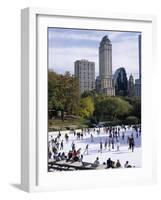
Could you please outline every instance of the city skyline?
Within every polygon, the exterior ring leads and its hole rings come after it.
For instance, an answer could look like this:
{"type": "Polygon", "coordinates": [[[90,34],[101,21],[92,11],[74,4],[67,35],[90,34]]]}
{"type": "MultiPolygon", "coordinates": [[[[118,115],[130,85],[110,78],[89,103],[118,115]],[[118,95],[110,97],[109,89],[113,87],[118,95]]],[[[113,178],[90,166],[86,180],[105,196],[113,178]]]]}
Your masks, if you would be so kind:
{"type": "Polygon", "coordinates": [[[49,61],[48,65],[50,70],[51,69],[58,73],[62,74],[66,71],[70,71],[74,75],[74,62],[77,60],[86,59],[90,61],[95,62],[95,67],[96,77],[99,73],[99,56],[98,49],[101,38],[105,35],[107,35],[111,41],[113,46],[112,59],[112,63],[113,73],[120,67],[124,67],[126,70],[128,78],[132,73],[136,80],[139,76],[139,66],[138,43],[138,35],[140,35],[140,32],[131,32],[109,31],[93,30],[75,29],[53,28],[48,28],[48,44],[49,58],[48,56],[49,61]]]}

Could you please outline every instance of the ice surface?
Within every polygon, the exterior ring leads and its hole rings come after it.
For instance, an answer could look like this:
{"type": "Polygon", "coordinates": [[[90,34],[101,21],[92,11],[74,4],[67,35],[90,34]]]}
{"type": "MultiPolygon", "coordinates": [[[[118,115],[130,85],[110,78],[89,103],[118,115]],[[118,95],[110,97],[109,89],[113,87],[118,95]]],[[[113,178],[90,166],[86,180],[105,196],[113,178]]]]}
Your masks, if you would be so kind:
{"type": "MultiPolygon", "coordinates": [[[[100,128],[100,134],[97,134],[97,131],[92,130],[88,133],[89,132],[84,132],[83,139],[78,140],[76,134],[75,137],[73,133],[65,132],[61,132],[61,136],[59,140],[59,141],[63,140],[64,142],[64,146],[63,150],[59,150],[59,152],[65,152],[66,155],[72,148],[72,144],[74,141],[77,151],[80,147],[81,149],[81,153],[83,156],[83,161],[92,163],[95,161],[96,157],[99,157],[100,164],[103,164],[103,162],[106,162],[108,158],[111,158],[111,160],[115,161],[119,160],[122,166],[124,165],[126,161],[129,161],[129,164],[136,167],[141,167],[142,158],[141,155],[141,135],[138,133],[132,128],[127,128],[126,130],[122,128],[120,130],[119,144],[120,143],[119,151],[117,151],[117,149],[116,138],[115,140],[114,149],[111,148],[110,152],[107,144],[107,148],[106,150],[104,145],[106,138],[108,142],[109,137],[109,133],[106,133],[104,128],[100,128]],[[132,136],[130,135],[133,134],[135,142],[135,145],[134,152],[128,149],[128,136],[132,136]],[[85,148],[87,144],[89,144],[88,153],[89,154],[83,154],[84,153],[85,148]],[[65,140],[65,133],[68,133],[69,137],[69,139],[67,143],[65,140]],[[102,141],[103,145],[103,148],[101,153],[100,151],[100,141],[102,141]],[[94,138],[94,142],[91,142],[91,134],[92,134],[94,138]],[[125,137],[123,141],[122,137],[122,134],[124,131],[125,137]]],[[[58,132],[49,132],[49,141],[57,136],[58,132]]],[[[78,129],[77,132],[79,132],[78,129]]]]}

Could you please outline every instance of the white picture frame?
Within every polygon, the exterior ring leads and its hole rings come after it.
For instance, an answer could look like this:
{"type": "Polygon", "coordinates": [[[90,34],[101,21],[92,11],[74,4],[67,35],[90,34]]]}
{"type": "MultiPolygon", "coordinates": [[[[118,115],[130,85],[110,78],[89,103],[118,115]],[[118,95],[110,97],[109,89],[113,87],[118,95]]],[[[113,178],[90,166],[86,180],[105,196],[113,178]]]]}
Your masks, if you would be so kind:
{"type": "Polygon", "coordinates": [[[26,191],[30,192],[37,191],[49,191],[69,189],[90,188],[103,187],[121,185],[151,184],[156,182],[156,168],[155,133],[153,138],[149,137],[152,130],[152,125],[148,122],[153,122],[154,119],[152,119],[153,111],[149,110],[149,117],[147,117],[147,109],[152,99],[147,99],[149,86],[148,80],[151,75],[150,67],[153,63],[153,68],[155,67],[156,35],[156,21],[155,16],[124,14],[114,14],[98,12],[92,13],[87,12],[55,10],[39,8],[26,8],[22,10],[21,21],[21,188],[26,191]],[[134,171],[125,170],[123,171],[118,170],[109,172],[108,174],[103,171],[97,172],[74,172],[74,174],[68,173],[56,174],[48,175],[46,170],[47,162],[46,156],[47,156],[47,133],[43,133],[47,126],[47,115],[45,114],[47,106],[47,97],[44,92],[47,84],[46,68],[41,65],[47,61],[47,52],[46,41],[41,38],[45,38],[44,29],[49,26],[53,26],[53,23],[61,27],[77,27],[81,28],[86,27],[101,28],[109,21],[113,31],[118,29],[136,31],[143,31],[145,36],[143,43],[142,56],[143,54],[142,74],[144,74],[142,92],[143,96],[142,97],[143,106],[142,111],[143,125],[143,129],[147,134],[143,139],[143,154],[144,164],[142,169],[133,169],[134,171]],[[149,49],[145,48],[149,45],[149,49]],[[38,60],[40,56],[42,60],[38,60]],[[109,182],[105,182],[108,178],[109,182]],[[145,165],[149,162],[148,166],[145,165]]]}

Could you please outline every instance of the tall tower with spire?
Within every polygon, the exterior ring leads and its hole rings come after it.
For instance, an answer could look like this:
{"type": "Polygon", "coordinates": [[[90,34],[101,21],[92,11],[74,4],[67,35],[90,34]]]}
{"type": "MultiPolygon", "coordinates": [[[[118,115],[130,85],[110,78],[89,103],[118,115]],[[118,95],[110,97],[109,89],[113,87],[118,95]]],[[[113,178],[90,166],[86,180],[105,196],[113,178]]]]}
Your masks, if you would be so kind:
{"type": "Polygon", "coordinates": [[[99,72],[100,92],[110,96],[114,96],[115,94],[115,90],[112,77],[112,46],[111,42],[108,37],[109,36],[104,36],[101,41],[100,43],[99,50],[99,72]]]}
{"type": "Polygon", "coordinates": [[[135,96],[141,97],[141,47],[142,49],[141,44],[141,33],[138,37],[138,50],[139,64],[138,62],[139,66],[139,78],[135,80],[135,96]]]}
{"type": "Polygon", "coordinates": [[[141,81],[141,33],[138,37],[138,46],[139,48],[138,47],[139,53],[139,78],[141,81]]]}
{"type": "Polygon", "coordinates": [[[135,96],[135,88],[133,75],[131,74],[129,78],[128,85],[128,96],[135,96]]]}

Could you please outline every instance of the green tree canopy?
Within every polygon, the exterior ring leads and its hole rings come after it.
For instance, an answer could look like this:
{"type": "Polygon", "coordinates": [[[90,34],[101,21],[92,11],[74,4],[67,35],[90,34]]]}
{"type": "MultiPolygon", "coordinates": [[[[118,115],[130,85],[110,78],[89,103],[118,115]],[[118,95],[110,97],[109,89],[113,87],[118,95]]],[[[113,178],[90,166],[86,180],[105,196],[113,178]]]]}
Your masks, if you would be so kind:
{"type": "Polygon", "coordinates": [[[96,99],[95,111],[95,115],[100,118],[106,120],[111,120],[118,119],[126,115],[130,112],[132,108],[130,104],[126,101],[118,97],[100,96],[96,99]]]}
{"type": "Polygon", "coordinates": [[[92,97],[88,96],[90,97],[81,98],[80,103],[79,111],[79,115],[84,118],[88,118],[88,117],[92,116],[94,109],[94,103],[92,97]]]}
{"type": "Polygon", "coordinates": [[[131,114],[132,116],[136,116],[137,118],[141,119],[141,98],[139,97],[125,97],[124,100],[128,101],[131,106],[132,106],[132,110],[131,114]]]}
{"type": "Polygon", "coordinates": [[[61,75],[56,73],[52,71],[49,71],[48,74],[48,106],[49,110],[53,110],[58,111],[58,110],[62,111],[62,115],[65,111],[66,112],[69,114],[75,114],[79,111],[77,111],[79,103],[79,89],[78,82],[77,78],[73,76],[68,72],[65,73],[65,75],[61,75]]]}

